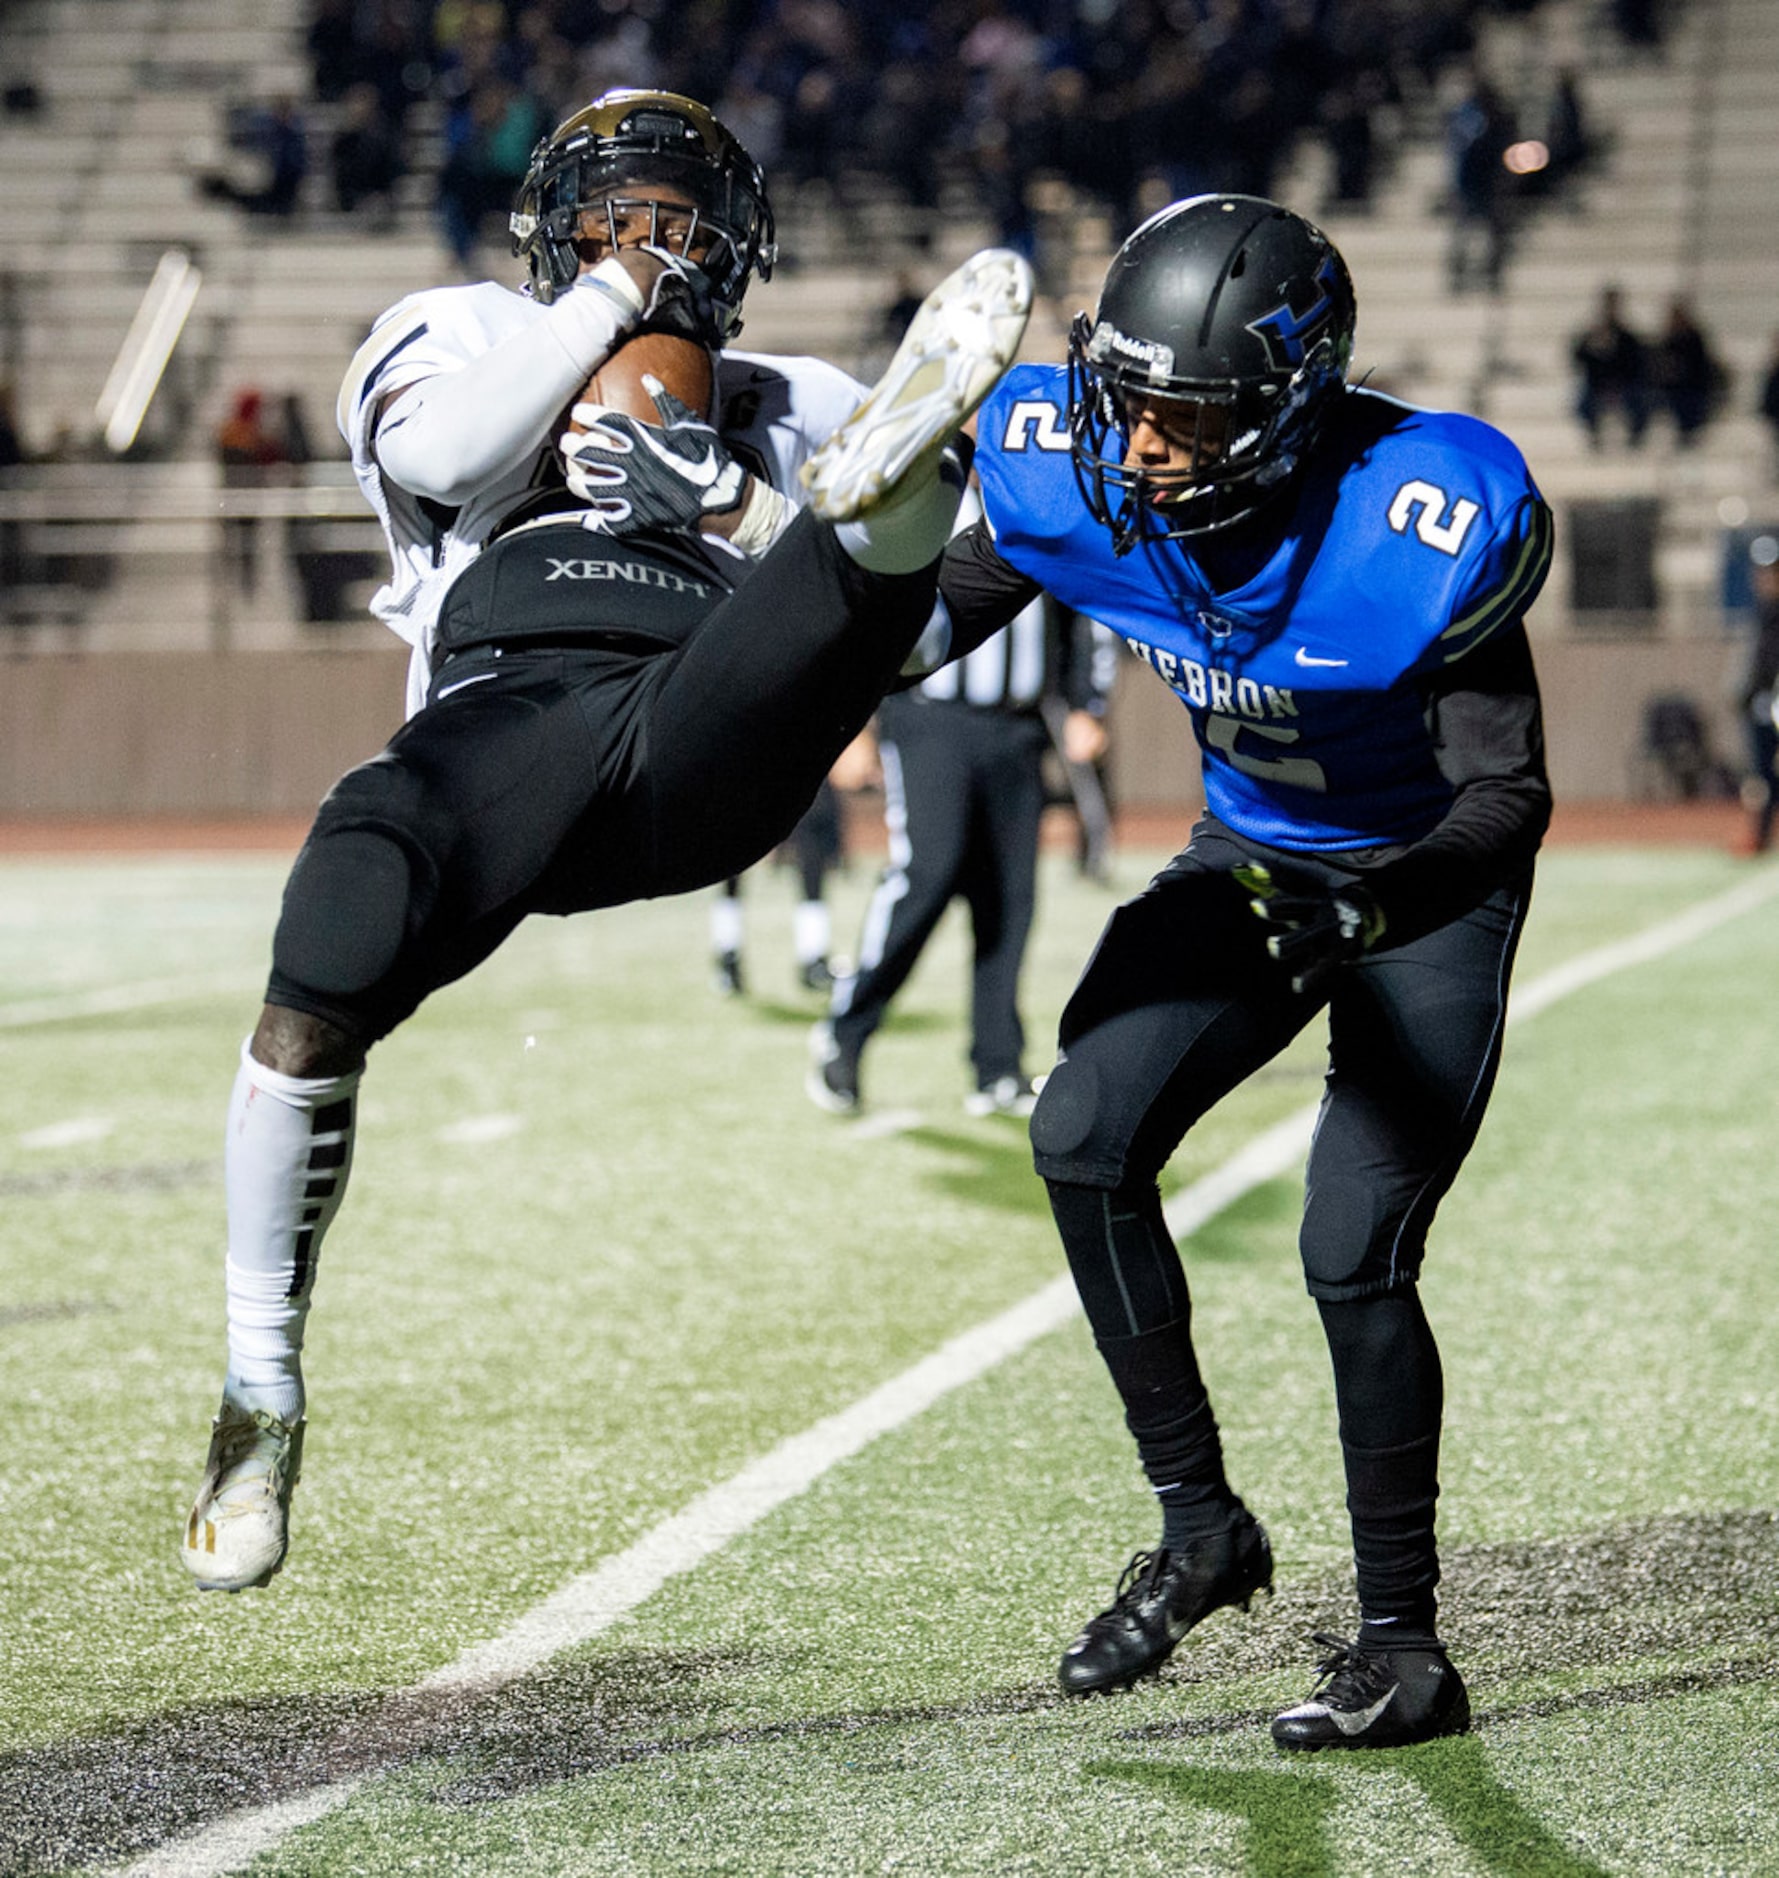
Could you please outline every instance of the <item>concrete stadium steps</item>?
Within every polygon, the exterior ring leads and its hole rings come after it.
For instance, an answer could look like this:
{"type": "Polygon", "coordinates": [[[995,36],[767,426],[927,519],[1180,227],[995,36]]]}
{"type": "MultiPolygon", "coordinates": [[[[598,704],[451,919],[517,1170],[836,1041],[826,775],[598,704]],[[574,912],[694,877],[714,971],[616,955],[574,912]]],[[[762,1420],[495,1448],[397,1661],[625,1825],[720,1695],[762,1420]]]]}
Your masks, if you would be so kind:
{"type": "MultiPolygon", "coordinates": [[[[1443,154],[1432,143],[1406,149],[1374,213],[1324,218],[1351,262],[1361,290],[1357,366],[1412,401],[1471,410],[1500,424],[1520,445],[1561,517],[1571,503],[1657,496],[1665,505],[1656,555],[1665,630],[1687,635],[1718,630],[1723,528],[1739,508],[1779,512],[1766,427],[1749,413],[1757,375],[1768,361],[1779,293],[1779,92],[1779,12],[1766,0],[1699,0],[1679,15],[1661,61],[1623,56],[1585,0],[1554,0],[1533,17],[1485,26],[1483,62],[1517,96],[1536,89],[1535,76],[1577,52],[1592,124],[1611,139],[1604,161],[1575,185],[1574,203],[1545,205],[1520,230],[1502,295],[1451,295],[1444,284],[1448,235],[1443,154]],[[1596,455],[1572,414],[1575,388],[1570,346],[1608,280],[1622,285],[1632,321],[1646,332],[1658,329],[1672,297],[1687,295],[1736,380],[1727,405],[1691,452],[1676,453],[1667,421],[1658,417],[1640,454],[1614,443],[1596,455]]],[[[1313,154],[1295,166],[1287,196],[1313,212],[1320,172],[1313,154]]],[[[1540,617],[1560,624],[1566,611],[1554,595],[1540,617]]]]}
{"type": "MultiPolygon", "coordinates": [[[[92,434],[94,405],[162,250],[178,245],[204,259],[239,245],[239,214],[198,194],[194,176],[224,158],[223,103],[281,69],[289,81],[306,82],[290,51],[301,42],[288,18],[251,15],[219,0],[42,0],[12,9],[0,23],[0,48],[8,70],[33,76],[45,98],[40,114],[5,127],[0,143],[0,170],[14,186],[0,192],[0,263],[13,278],[25,321],[18,374],[19,405],[28,440],[42,446],[66,428],[79,438],[92,434]]],[[[211,325],[201,298],[191,331],[211,325]]]]}
{"type": "MultiPolygon", "coordinates": [[[[1767,435],[1745,411],[1770,348],[1779,250],[1779,154],[1770,99],[1779,95],[1779,20],[1771,0],[1690,0],[1659,59],[1621,51],[1596,0],[1549,0],[1531,17],[1484,21],[1482,56],[1515,97],[1537,96],[1559,62],[1577,62],[1593,126],[1611,139],[1606,159],[1574,190],[1583,214],[1550,205],[1523,229],[1502,296],[1449,294],[1442,120],[1462,74],[1387,114],[1393,161],[1372,213],[1322,218],[1350,257],[1361,288],[1357,369],[1414,401],[1474,410],[1501,423],[1518,439],[1559,510],[1570,502],[1659,493],[1666,503],[1661,545],[1667,629],[1690,633],[1715,616],[1713,563],[1725,505],[1769,494],[1767,435]],[[1672,294],[1688,292],[1738,379],[1731,409],[1681,461],[1658,424],[1644,453],[1590,452],[1574,419],[1569,343],[1607,278],[1621,280],[1638,324],[1653,327],[1672,294]]],[[[333,449],[331,411],[340,373],[369,319],[404,292],[454,277],[429,215],[438,112],[421,106],[416,167],[400,191],[398,229],[385,236],[327,210],[318,172],[292,225],[266,226],[197,196],[192,171],[223,158],[224,104],[302,87],[302,8],[277,0],[249,18],[237,0],[19,0],[0,21],[0,51],[44,85],[50,108],[31,124],[0,123],[0,164],[27,183],[0,196],[0,263],[21,275],[31,324],[19,391],[31,431],[88,411],[162,243],[190,244],[207,273],[193,329],[209,352],[188,434],[198,448],[239,384],[302,397],[317,447],[333,449]]],[[[929,281],[992,234],[962,203],[925,254],[914,245],[926,222],[883,188],[863,190],[847,209],[819,182],[780,195],[786,267],[751,296],[744,345],[763,351],[814,352],[868,376],[884,354],[876,320],[900,264],[929,281]]],[[[1093,215],[1074,216],[1067,289],[1034,317],[1026,356],[1059,358],[1073,307],[1091,303],[1115,234],[1093,215]]],[[[1314,215],[1325,191],[1327,153],[1312,141],[1297,156],[1280,193],[1314,215]]],[[[512,260],[498,240],[478,257],[479,273],[511,282],[512,260]]],[[[323,170],[328,108],[307,103],[314,165],[323,170]]]]}

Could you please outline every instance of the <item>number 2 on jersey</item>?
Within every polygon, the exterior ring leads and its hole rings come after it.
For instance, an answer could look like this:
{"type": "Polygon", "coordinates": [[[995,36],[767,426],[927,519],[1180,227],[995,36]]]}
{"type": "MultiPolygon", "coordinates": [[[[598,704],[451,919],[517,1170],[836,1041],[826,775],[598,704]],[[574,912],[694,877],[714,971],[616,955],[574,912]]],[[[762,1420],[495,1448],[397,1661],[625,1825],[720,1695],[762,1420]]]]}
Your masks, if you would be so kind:
{"type": "Polygon", "coordinates": [[[1416,479],[1406,482],[1397,492],[1388,511],[1388,522],[1397,534],[1406,533],[1412,521],[1416,536],[1425,544],[1448,555],[1456,556],[1471,525],[1480,511],[1477,503],[1467,498],[1450,499],[1444,490],[1426,481],[1416,479]],[[1450,503],[1450,518],[1442,520],[1450,503]]]}

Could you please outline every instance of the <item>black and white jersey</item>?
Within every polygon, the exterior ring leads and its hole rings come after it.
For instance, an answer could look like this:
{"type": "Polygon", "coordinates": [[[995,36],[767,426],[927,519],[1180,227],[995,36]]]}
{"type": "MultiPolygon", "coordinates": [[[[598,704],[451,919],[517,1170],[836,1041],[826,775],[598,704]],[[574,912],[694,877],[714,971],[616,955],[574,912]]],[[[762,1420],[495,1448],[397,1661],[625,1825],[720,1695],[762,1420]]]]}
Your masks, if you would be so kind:
{"type": "MultiPolygon", "coordinates": [[[[553,436],[542,433],[523,442],[511,469],[491,479],[453,508],[414,495],[383,473],[374,449],[377,417],[394,394],[414,389],[436,375],[455,372],[546,315],[546,308],[522,293],[488,282],[426,290],[402,299],[378,320],[348,368],[335,413],[360,486],[382,524],[391,558],[391,578],[372,598],[371,611],[413,648],[406,699],[410,716],[424,701],[431,671],[432,636],[442,596],[518,505],[557,473],[553,436]]],[[[724,352],[718,368],[719,427],[730,447],[749,469],[800,505],[805,498],[797,474],[815,448],[855,409],[865,390],[852,377],[820,359],[724,352]]]]}

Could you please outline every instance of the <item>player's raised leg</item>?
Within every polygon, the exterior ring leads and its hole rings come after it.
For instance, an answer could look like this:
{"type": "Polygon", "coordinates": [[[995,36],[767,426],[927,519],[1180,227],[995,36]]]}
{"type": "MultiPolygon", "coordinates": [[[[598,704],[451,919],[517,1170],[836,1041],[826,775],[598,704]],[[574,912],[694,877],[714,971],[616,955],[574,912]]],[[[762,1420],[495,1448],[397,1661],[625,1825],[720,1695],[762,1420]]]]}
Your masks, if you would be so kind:
{"type": "Polygon", "coordinates": [[[975,254],[938,285],[922,303],[879,382],[850,418],[814,454],[802,473],[815,512],[839,527],[841,542],[861,564],[881,571],[911,571],[941,551],[956,506],[935,498],[942,452],[1018,355],[1032,303],[1033,278],[1027,262],[1009,249],[988,249],[975,254]]]}
{"type": "Polygon", "coordinates": [[[687,891],[750,865],[794,828],[831,766],[905,670],[933,619],[938,564],[954,525],[968,472],[962,453],[951,448],[964,424],[1018,354],[1031,301],[1031,270],[1011,251],[988,250],[961,266],[930,295],[877,386],[810,460],[811,511],[798,517],[689,643],[652,701],[648,740],[648,846],[658,858],[650,892],[687,891]]]}

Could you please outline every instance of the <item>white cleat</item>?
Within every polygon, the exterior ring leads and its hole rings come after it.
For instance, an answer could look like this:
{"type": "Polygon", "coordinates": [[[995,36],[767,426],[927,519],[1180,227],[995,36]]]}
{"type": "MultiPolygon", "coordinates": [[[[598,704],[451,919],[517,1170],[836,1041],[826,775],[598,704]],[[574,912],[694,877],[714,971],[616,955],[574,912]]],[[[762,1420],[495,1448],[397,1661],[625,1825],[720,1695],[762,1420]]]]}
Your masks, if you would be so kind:
{"type": "Polygon", "coordinates": [[[801,473],[815,512],[831,522],[854,521],[881,505],[917,463],[936,458],[1016,359],[1035,292],[1031,268],[1018,254],[1006,249],[986,249],[971,257],[935,288],[918,309],[880,381],[858,408],[813,455],[801,473]]]}
{"type": "Polygon", "coordinates": [[[225,1401],[215,1421],[203,1480],[186,1524],[180,1557],[201,1590],[237,1591],[266,1585],[282,1564],[287,1550],[289,1506],[300,1471],[304,1424],[289,1425],[267,1411],[249,1411],[225,1401]]]}

